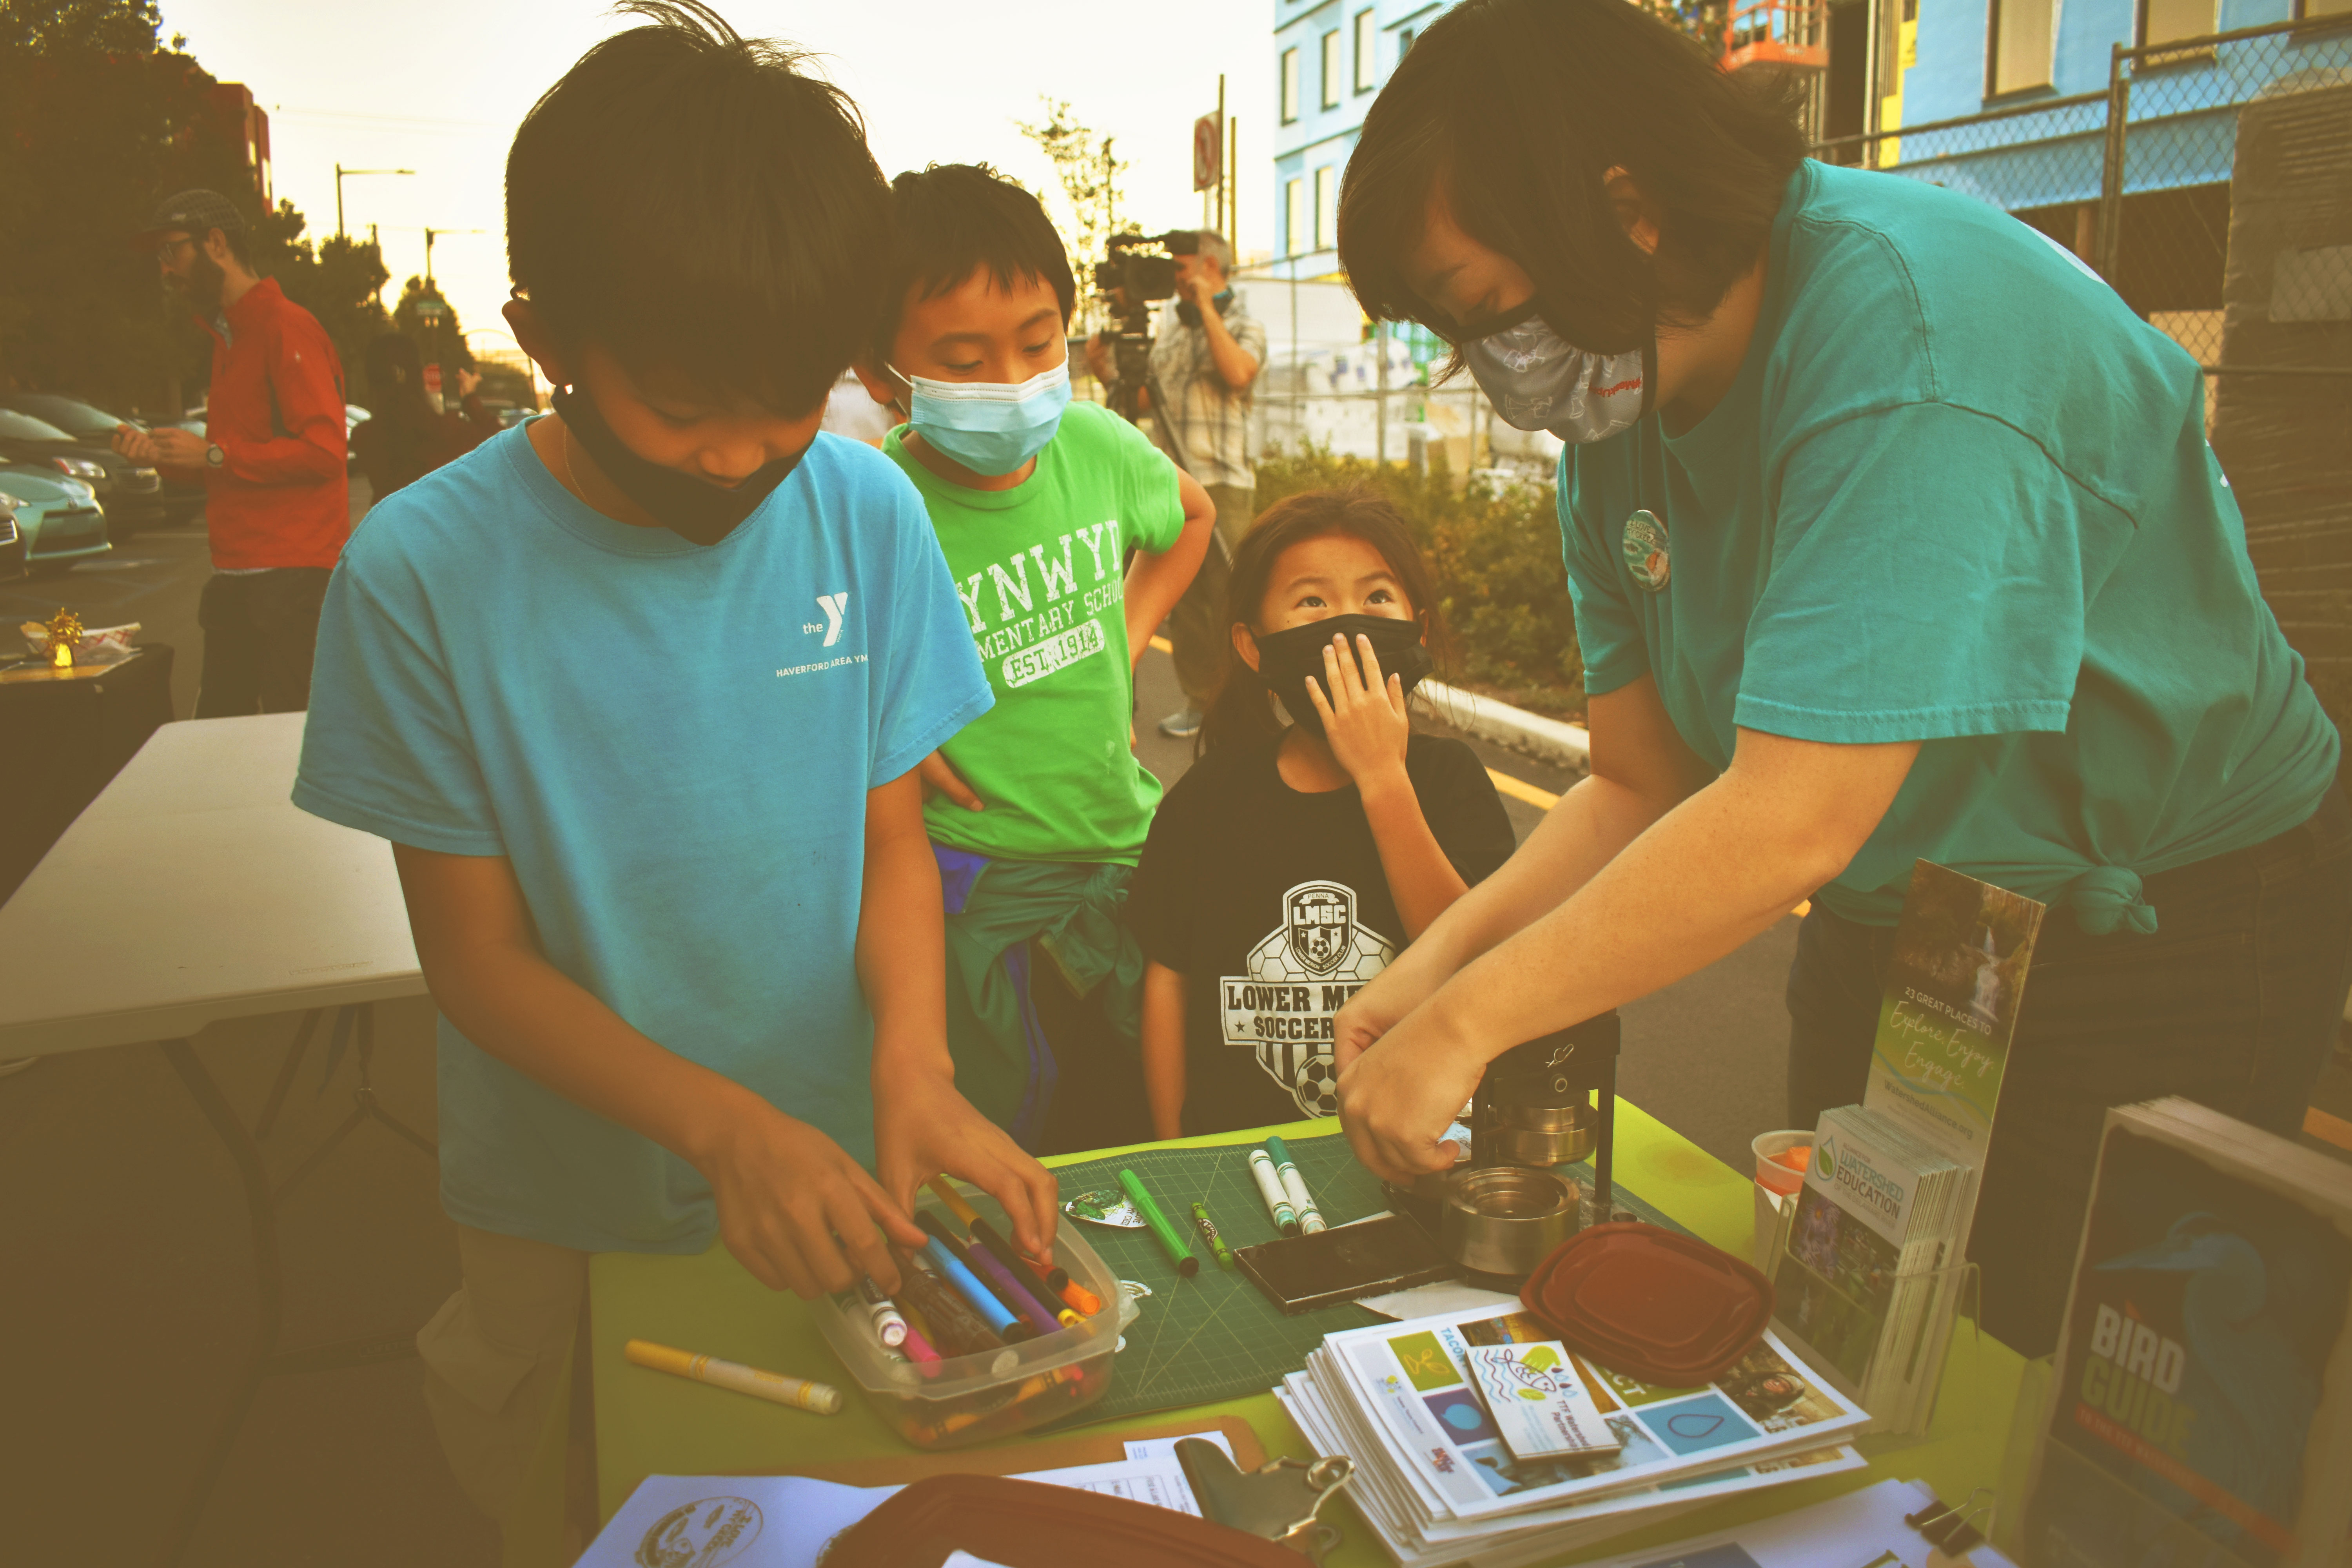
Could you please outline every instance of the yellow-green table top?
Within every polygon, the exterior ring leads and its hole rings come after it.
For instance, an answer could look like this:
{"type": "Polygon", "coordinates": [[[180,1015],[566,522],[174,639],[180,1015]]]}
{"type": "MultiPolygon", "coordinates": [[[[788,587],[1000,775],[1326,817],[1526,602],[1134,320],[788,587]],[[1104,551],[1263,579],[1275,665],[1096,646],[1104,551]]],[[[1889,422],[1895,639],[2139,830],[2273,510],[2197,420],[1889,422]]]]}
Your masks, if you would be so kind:
{"type": "MultiPolygon", "coordinates": [[[[760,1286],[721,1246],[698,1257],[601,1254],[592,1263],[593,1363],[601,1517],[608,1518],[648,1474],[787,1472],[834,1460],[909,1452],[866,1406],[834,1358],[801,1300],[760,1286]],[[827,1419],[628,1364],[621,1351],[626,1339],[641,1338],[845,1386],[844,1411],[827,1419]]],[[[1972,1339],[1962,1324],[1933,1428],[1922,1440],[1864,1440],[1865,1452],[1883,1445],[1869,1468],[1727,1500],[1559,1560],[1567,1563],[1716,1530],[1799,1506],[1885,1478],[1925,1479],[1948,1500],[1995,1483],[2021,1376],[2021,1359],[1995,1341],[1972,1339]]],[[[1751,1174],[1728,1168],[1622,1099],[1617,1105],[1615,1179],[1711,1243],[1745,1258],[1750,1252],[1754,1216],[1751,1174]]],[[[1086,1432],[1161,1426],[1190,1415],[1243,1417],[1270,1454],[1311,1458],[1309,1447],[1270,1394],[1101,1424],[1086,1432]]],[[[1368,1528],[1343,1509],[1337,1520],[1348,1535],[1331,1568],[1373,1568],[1389,1561],[1368,1528]]],[[[1321,1121],[1181,1141],[1190,1146],[1254,1142],[1273,1131],[1290,1140],[1338,1135],[1336,1121],[1321,1121]]],[[[1109,1150],[1048,1159],[1047,1165],[1066,1164],[1124,1151],[1109,1150]]]]}

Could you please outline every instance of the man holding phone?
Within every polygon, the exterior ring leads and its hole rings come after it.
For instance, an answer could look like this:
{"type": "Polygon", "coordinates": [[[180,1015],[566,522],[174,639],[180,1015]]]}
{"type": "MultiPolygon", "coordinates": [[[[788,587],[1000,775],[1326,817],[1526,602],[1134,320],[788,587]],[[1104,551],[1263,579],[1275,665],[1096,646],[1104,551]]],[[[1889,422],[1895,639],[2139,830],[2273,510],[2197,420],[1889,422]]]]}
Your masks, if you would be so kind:
{"type": "Polygon", "coordinates": [[[198,613],[206,643],[195,718],[306,710],[319,616],[329,577],[350,531],[344,377],[333,345],[318,321],[253,268],[246,220],[235,205],[216,192],[194,188],[173,196],[156,208],[139,243],[153,244],[165,287],[187,301],[214,341],[205,435],[168,426],[151,431],[119,426],[112,444],[123,456],[201,479],[206,489],[205,520],[215,574],[203,591],[198,613]]]}

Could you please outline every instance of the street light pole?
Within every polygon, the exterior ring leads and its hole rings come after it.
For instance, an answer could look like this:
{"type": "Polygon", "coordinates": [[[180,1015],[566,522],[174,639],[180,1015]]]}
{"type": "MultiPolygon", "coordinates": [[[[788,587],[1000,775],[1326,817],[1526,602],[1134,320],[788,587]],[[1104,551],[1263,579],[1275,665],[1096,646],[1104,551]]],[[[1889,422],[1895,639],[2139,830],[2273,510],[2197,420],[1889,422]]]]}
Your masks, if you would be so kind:
{"type": "Polygon", "coordinates": [[[346,169],[338,163],[334,165],[338,219],[337,235],[339,238],[346,237],[342,188],[342,182],[345,177],[373,175],[414,175],[415,171],[409,169],[346,169]]]}

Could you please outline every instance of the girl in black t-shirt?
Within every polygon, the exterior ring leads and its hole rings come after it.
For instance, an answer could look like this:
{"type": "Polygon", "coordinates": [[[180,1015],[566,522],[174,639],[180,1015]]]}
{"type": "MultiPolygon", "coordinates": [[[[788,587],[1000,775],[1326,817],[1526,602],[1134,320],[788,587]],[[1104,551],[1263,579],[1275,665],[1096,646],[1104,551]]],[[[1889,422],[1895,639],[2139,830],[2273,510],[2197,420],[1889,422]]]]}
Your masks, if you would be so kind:
{"type": "Polygon", "coordinates": [[[1363,487],[1295,495],[1263,512],[1234,554],[1228,594],[1231,647],[1221,688],[1204,721],[1202,758],[1161,802],[1129,891],[1128,913],[1148,956],[1140,1033],[1154,1135],[1166,1138],[1337,1114],[1331,1022],[1342,1005],[1467,889],[1511,855],[1515,836],[1484,767],[1460,741],[1412,735],[1405,704],[1444,637],[1429,572],[1395,508],[1376,491],[1363,487]]]}

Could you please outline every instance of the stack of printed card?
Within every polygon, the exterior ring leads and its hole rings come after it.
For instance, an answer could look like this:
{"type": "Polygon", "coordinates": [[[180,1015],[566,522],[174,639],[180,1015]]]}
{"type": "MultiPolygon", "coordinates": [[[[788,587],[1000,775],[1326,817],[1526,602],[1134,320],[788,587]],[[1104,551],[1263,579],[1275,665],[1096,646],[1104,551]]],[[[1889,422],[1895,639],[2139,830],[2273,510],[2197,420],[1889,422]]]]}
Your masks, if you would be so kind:
{"type": "Polygon", "coordinates": [[[1357,1462],[1351,1499],[1402,1568],[1514,1568],[1595,1542],[1716,1498],[1859,1468],[1864,1461],[1838,1440],[1868,1419],[1860,1406],[1805,1373],[1769,1334],[1715,1384],[1681,1390],[1652,1387],[1572,1353],[1532,1314],[1485,1307],[1332,1334],[1276,1393],[1318,1454],[1346,1453],[1357,1462]]]}
{"type": "Polygon", "coordinates": [[[1957,1258],[1974,1170],[1944,1155],[1899,1121],[1858,1105],[1825,1111],[1775,1279],[1780,1328],[1839,1391],[1856,1400],[1890,1429],[1907,1430],[1921,1402],[1932,1396],[1941,1361],[1929,1345],[1939,1284],[1934,1273],[1957,1258]]]}

